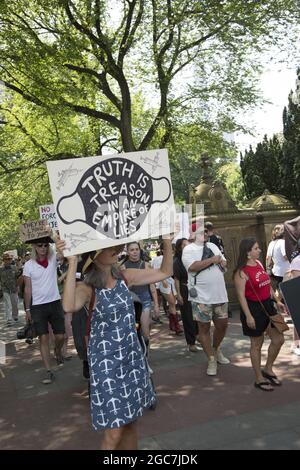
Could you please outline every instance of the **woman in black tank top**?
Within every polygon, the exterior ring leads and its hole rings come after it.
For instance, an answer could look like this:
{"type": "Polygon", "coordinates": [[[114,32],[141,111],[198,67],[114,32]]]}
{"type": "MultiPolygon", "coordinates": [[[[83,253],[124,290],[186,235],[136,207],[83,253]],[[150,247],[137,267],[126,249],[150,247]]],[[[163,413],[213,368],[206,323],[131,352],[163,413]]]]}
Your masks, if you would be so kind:
{"type": "MultiPolygon", "coordinates": [[[[158,308],[158,302],[156,290],[155,286],[153,285],[135,286],[131,286],[130,289],[132,291],[138,296],[143,306],[141,318],[141,326],[142,332],[146,342],[149,342],[150,337],[151,321],[151,316],[152,298],[154,303],[154,309],[157,310],[158,308]]],[[[132,242],[127,245],[127,251],[128,259],[122,265],[128,269],[146,269],[150,267],[141,257],[141,250],[140,246],[138,242],[132,242]]]]}

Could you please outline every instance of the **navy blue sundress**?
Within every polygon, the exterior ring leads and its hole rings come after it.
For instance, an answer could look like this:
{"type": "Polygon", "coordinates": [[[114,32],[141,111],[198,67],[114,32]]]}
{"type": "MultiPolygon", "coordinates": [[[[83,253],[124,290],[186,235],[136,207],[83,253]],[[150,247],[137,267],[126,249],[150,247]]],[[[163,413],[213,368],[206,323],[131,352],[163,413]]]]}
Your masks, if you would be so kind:
{"type": "Polygon", "coordinates": [[[118,279],[115,288],[96,289],[96,307],[93,314],[91,325],[91,332],[88,350],[88,355],[90,370],[90,397],[92,421],[94,429],[113,428],[118,428],[136,420],[143,412],[143,408],[149,408],[155,401],[155,396],[141,347],[137,335],[135,324],[134,306],[131,295],[124,281],[118,279]]]}

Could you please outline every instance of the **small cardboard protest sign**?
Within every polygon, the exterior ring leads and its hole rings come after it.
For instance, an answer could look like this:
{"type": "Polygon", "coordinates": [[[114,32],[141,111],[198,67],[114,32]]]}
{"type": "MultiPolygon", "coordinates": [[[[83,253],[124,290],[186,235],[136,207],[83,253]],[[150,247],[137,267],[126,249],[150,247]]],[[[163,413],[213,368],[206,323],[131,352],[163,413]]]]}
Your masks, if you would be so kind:
{"type": "Polygon", "coordinates": [[[49,237],[49,230],[46,228],[47,224],[47,220],[43,220],[29,221],[21,225],[20,224],[19,231],[21,240],[26,243],[29,243],[34,240],[41,238],[49,237]]]}
{"type": "Polygon", "coordinates": [[[105,156],[100,156],[47,162],[47,166],[58,226],[61,238],[66,240],[67,245],[66,255],[73,255],[101,248],[118,245],[132,241],[156,237],[173,231],[175,212],[167,150],[152,150],[150,151],[136,152],[105,156]]]}
{"type": "Polygon", "coordinates": [[[8,254],[13,258],[15,259],[18,258],[18,253],[16,249],[11,249],[13,250],[8,250],[4,252],[4,254],[8,254]]]}
{"type": "Polygon", "coordinates": [[[48,225],[52,228],[50,229],[58,230],[58,226],[56,218],[56,213],[53,204],[47,204],[45,205],[39,206],[40,219],[44,219],[47,220],[48,225]]]}

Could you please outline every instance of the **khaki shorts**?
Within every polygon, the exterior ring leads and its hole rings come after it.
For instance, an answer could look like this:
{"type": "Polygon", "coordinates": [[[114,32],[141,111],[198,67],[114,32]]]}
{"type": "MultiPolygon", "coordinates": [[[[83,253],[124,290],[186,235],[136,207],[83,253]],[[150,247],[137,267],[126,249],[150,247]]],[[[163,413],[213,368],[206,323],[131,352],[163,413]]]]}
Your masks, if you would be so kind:
{"type": "Polygon", "coordinates": [[[228,319],[228,303],[216,304],[204,304],[192,302],[193,319],[200,322],[207,323],[211,322],[212,320],[219,319],[228,319]]]}

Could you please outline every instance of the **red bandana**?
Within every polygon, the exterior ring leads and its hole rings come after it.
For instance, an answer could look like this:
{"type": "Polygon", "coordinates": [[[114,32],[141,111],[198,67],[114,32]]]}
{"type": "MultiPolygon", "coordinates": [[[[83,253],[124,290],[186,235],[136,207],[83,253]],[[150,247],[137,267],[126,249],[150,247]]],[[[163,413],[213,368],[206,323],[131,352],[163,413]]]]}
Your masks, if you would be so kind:
{"type": "Polygon", "coordinates": [[[43,260],[36,260],[38,264],[45,268],[49,267],[48,266],[48,259],[46,258],[43,260]]]}

